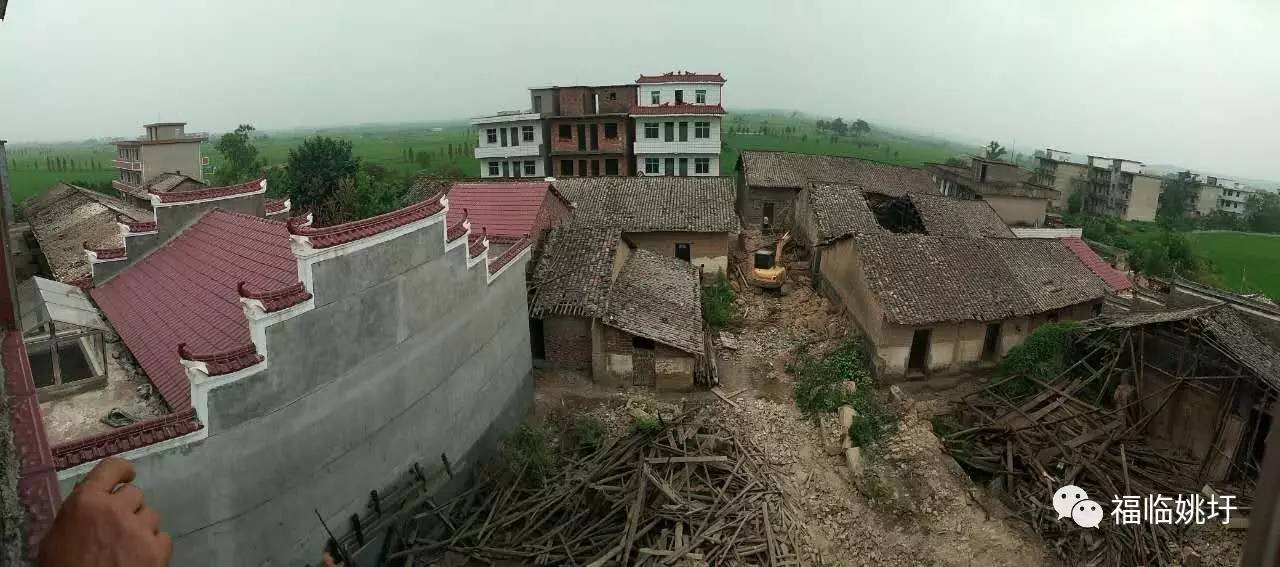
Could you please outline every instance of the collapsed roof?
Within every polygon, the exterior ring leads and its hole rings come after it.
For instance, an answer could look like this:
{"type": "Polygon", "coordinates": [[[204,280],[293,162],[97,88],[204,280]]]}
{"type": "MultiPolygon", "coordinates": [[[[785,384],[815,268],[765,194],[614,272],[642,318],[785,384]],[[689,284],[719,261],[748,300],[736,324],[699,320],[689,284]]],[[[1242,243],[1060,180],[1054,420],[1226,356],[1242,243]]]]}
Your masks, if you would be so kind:
{"type": "Polygon", "coordinates": [[[24,200],[22,204],[23,213],[48,263],[51,274],[57,281],[70,282],[90,276],[89,262],[84,252],[85,246],[95,249],[116,249],[124,245],[117,219],[133,222],[150,222],[154,220],[151,212],[128,204],[119,199],[81,187],[59,182],[47,191],[24,200]]]}
{"type": "Polygon", "coordinates": [[[1012,233],[986,201],[974,200],[962,200],[922,193],[907,193],[895,199],[875,192],[846,184],[814,183],[807,192],[807,199],[816,224],[819,243],[856,232],[881,234],[895,231],[884,228],[868,201],[869,197],[885,198],[913,208],[918,215],[925,233],[936,236],[979,237],[1013,237],[1012,233]]]}

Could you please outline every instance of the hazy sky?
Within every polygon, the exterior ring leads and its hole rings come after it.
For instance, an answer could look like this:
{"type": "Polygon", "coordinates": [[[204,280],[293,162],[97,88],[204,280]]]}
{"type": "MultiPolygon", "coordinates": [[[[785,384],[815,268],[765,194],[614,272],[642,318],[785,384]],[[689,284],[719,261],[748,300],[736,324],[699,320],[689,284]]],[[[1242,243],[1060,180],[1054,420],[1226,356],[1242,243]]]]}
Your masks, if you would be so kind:
{"type": "Polygon", "coordinates": [[[0,23],[0,137],[15,141],[138,135],[144,122],[185,119],[191,130],[223,131],[245,121],[265,129],[372,122],[453,119],[528,105],[528,85],[629,82],[639,73],[677,69],[722,72],[726,78],[725,104],[733,108],[784,108],[844,116],[970,140],[998,139],[1021,148],[1044,147],[1183,165],[1237,176],[1280,178],[1280,2],[1079,1],[1071,0],[825,2],[605,1],[565,2],[454,0],[448,2],[219,0],[193,1],[9,0],[7,19],[0,23]]]}

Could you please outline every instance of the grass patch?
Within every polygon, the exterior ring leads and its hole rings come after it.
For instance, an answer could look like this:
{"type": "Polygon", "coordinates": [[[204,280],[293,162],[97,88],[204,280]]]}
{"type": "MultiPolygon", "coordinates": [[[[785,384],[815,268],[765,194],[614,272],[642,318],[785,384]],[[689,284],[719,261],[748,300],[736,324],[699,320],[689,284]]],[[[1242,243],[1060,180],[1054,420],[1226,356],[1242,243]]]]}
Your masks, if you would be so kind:
{"type": "Polygon", "coordinates": [[[701,293],[703,316],[708,325],[716,329],[731,327],[735,327],[741,323],[741,317],[735,303],[735,294],[724,271],[719,271],[711,284],[702,288],[701,293]]]}
{"type": "Polygon", "coordinates": [[[1280,257],[1280,235],[1231,232],[1196,232],[1188,235],[1194,250],[1209,261],[1213,272],[1224,287],[1237,291],[1260,291],[1273,299],[1280,298],[1280,263],[1275,260],[1280,257]]]}
{"type": "Polygon", "coordinates": [[[876,458],[883,444],[897,428],[898,417],[882,393],[875,390],[867,354],[859,342],[847,341],[824,356],[816,357],[806,352],[799,353],[795,361],[788,369],[794,375],[793,396],[799,408],[809,415],[832,412],[844,405],[850,405],[857,414],[849,430],[849,436],[854,445],[860,447],[868,458],[876,458]]]}
{"type": "Polygon", "coordinates": [[[996,387],[995,391],[1005,397],[1015,401],[1020,400],[1039,391],[1040,387],[1032,378],[1042,381],[1046,381],[1056,376],[1067,368],[1067,357],[1071,342],[1079,330],[1079,323],[1074,321],[1062,322],[1045,324],[1036,329],[1020,344],[1011,349],[1000,365],[999,374],[1004,377],[1014,377],[996,387]]]}

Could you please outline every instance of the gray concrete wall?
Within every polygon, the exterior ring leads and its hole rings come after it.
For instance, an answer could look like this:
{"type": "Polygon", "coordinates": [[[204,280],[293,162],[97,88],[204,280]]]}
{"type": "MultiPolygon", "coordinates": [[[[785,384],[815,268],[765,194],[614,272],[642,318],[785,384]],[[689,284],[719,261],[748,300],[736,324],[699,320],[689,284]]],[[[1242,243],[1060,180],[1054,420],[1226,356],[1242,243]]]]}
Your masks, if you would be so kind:
{"type": "MultiPolygon", "coordinates": [[[[267,370],[210,392],[209,438],[187,446],[137,459],[138,483],[175,539],[174,565],[292,565],[315,561],[326,537],[312,511],[317,508],[336,531],[344,531],[350,514],[363,511],[369,490],[384,488],[414,462],[438,466],[441,454],[447,454],[455,471],[466,470],[481,454],[474,447],[486,445],[518,423],[533,397],[523,258],[492,284],[486,284],[485,264],[466,269],[463,246],[444,253],[440,223],[374,247],[314,265],[316,308],[267,328],[267,370]]],[[[68,489],[77,478],[67,478],[62,484],[68,489]]]]}
{"type": "Polygon", "coordinates": [[[198,141],[189,143],[168,143],[143,145],[141,151],[141,160],[143,164],[142,176],[144,181],[162,173],[179,173],[204,182],[201,160],[201,145],[198,141]]]}
{"type": "Polygon", "coordinates": [[[263,194],[250,195],[213,201],[158,207],[154,209],[157,222],[157,233],[152,235],[131,236],[126,239],[127,257],[122,261],[95,264],[93,276],[96,284],[101,284],[145,257],[151,250],[176,236],[201,217],[205,212],[217,208],[261,217],[265,217],[265,200],[263,194]]]}

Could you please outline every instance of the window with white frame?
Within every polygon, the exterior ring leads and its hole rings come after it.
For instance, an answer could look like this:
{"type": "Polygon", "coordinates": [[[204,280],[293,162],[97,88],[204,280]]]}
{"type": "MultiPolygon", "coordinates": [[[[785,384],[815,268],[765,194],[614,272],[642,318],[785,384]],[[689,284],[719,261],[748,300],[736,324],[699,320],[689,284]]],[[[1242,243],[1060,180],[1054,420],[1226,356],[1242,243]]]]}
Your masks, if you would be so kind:
{"type": "Polygon", "coordinates": [[[650,122],[644,124],[645,138],[648,139],[657,139],[659,136],[659,124],[655,122],[650,122]]]}
{"type": "Polygon", "coordinates": [[[498,141],[498,136],[497,129],[493,128],[486,129],[486,135],[487,143],[492,144],[496,144],[498,141]]]}
{"type": "Polygon", "coordinates": [[[695,138],[702,139],[710,138],[710,122],[694,122],[695,138]]]}
{"type": "Polygon", "coordinates": [[[710,158],[702,158],[694,158],[695,174],[710,174],[709,166],[710,162],[710,158]]]}
{"type": "Polygon", "coordinates": [[[534,141],[534,127],[531,125],[526,125],[521,127],[521,137],[523,141],[530,142],[534,141]]]}
{"type": "Polygon", "coordinates": [[[660,104],[660,91],[650,91],[651,104],[656,105],[660,104]]]}
{"type": "Polygon", "coordinates": [[[488,164],[488,174],[491,176],[498,176],[500,172],[499,167],[499,162],[495,161],[489,161],[488,164]]]}
{"type": "Polygon", "coordinates": [[[660,173],[660,162],[659,158],[651,157],[645,159],[645,170],[646,174],[653,174],[655,175],[660,173]]]}
{"type": "Polygon", "coordinates": [[[706,104],[706,97],[707,91],[704,89],[695,90],[695,103],[700,104],[706,104]]]}
{"type": "Polygon", "coordinates": [[[536,166],[535,161],[528,160],[523,162],[523,168],[525,176],[536,176],[536,166]]]}

